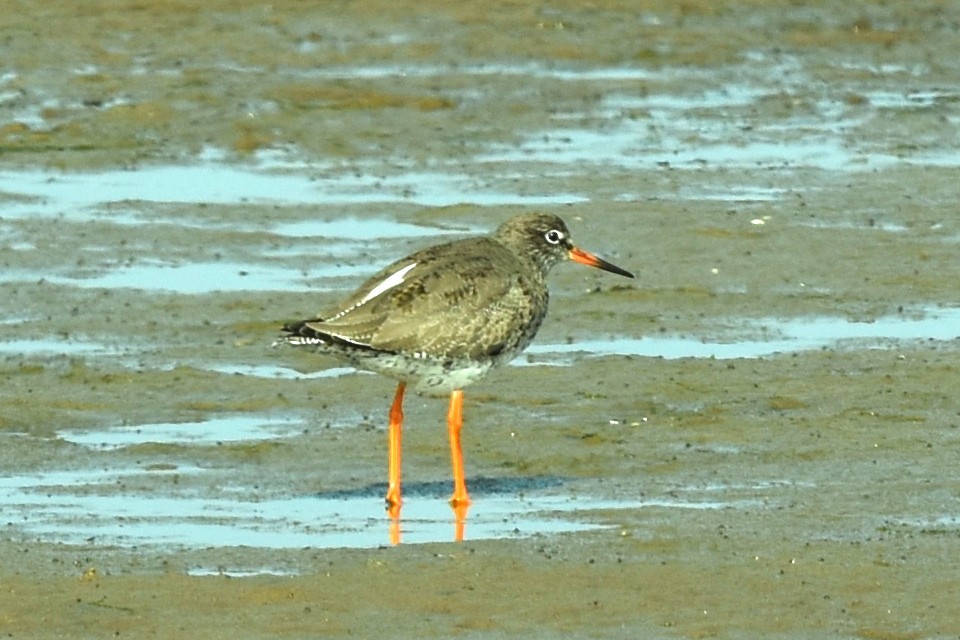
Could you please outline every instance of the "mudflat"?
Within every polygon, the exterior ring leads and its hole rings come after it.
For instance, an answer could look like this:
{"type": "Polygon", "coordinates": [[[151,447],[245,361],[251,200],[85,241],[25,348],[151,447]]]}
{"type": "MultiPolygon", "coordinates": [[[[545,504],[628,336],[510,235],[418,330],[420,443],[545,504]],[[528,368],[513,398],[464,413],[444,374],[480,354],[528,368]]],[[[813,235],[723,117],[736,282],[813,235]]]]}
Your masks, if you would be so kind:
{"type": "Polygon", "coordinates": [[[960,449],[957,168],[960,163],[960,3],[783,2],[325,3],[182,2],[30,2],[0,16],[0,256],[0,633],[6,637],[231,637],[957,638],[960,632],[955,566],[960,546],[960,449]],[[464,446],[473,504],[460,543],[444,504],[450,489],[443,400],[408,398],[404,478],[410,492],[400,545],[390,545],[385,513],[386,415],[394,385],[309,353],[270,347],[283,322],[322,311],[387,262],[429,243],[488,231],[520,209],[563,215],[578,244],[638,274],[632,282],[570,264],[554,269],[550,314],[528,355],[466,391],[464,446]]]}

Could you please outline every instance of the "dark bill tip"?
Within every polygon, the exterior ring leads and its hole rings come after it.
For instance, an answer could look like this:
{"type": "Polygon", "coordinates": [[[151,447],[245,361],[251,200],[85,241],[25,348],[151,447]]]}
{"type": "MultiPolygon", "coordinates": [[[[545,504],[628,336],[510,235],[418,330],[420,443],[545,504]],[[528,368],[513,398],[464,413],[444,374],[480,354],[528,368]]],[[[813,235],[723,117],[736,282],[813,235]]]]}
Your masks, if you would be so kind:
{"type": "Polygon", "coordinates": [[[636,277],[632,273],[600,258],[590,253],[574,247],[569,252],[569,258],[578,263],[597,268],[620,275],[631,278],[636,277]]]}

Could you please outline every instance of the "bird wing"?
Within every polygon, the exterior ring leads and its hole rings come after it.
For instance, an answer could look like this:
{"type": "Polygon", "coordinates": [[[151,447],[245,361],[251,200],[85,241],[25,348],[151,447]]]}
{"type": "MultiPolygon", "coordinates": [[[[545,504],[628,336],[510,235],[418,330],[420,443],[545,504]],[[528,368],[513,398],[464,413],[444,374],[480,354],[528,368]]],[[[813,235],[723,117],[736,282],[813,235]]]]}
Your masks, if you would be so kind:
{"type": "Polygon", "coordinates": [[[446,358],[494,356],[511,349],[528,334],[527,328],[542,321],[546,306],[546,288],[522,269],[518,258],[497,243],[473,239],[424,250],[392,264],[368,280],[333,313],[323,320],[305,323],[314,331],[360,347],[446,358]],[[455,272],[449,258],[456,255],[455,272]]]}

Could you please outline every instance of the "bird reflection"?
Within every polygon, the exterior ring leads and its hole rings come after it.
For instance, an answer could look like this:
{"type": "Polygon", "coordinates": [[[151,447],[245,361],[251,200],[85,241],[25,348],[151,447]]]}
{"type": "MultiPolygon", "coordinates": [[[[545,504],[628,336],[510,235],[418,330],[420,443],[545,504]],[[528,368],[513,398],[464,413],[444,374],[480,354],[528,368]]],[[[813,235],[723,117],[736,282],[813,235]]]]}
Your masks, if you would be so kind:
{"type": "MultiPolygon", "coordinates": [[[[386,508],[389,521],[389,540],[392,545],[399,545],[402,541],[402,519],[401,515],[402,503],[389,503],[386,508]]],[[[463,542],[470,503],[451,503],[451,508],[454,526],[453,533],[453,540],[456,542],[463,542]]]]}

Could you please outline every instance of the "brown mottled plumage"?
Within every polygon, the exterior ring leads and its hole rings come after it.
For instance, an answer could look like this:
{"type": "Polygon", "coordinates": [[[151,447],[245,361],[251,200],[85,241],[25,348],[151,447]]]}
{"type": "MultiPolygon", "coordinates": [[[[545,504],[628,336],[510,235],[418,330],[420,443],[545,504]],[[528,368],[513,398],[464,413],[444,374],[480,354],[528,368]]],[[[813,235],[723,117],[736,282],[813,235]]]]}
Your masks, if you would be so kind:
{"type": "Polygon", "coordinates": [[[459,444],[461,389],[498,366],[511,360],[531,343],[546,314],[549,296],[545,278],[552,267],[566,258],[631,278],[632,274],[573,246],[565,223],[553,214],[533,213],[514,216],[492,234],[428,247],[391,264],[369,279],[332,311],[320,317],[285,325],[285,341],[339,356],[359,368],[378,372],[400,381],[391,414],[391,476],[387,502],[399,506],[399,437],[404,387],[408,382],[421,391],[451,392],[449,422],[455,481],[454,504],[466,505],[469,501],[462,477],[462,459],[459,444]]]}

